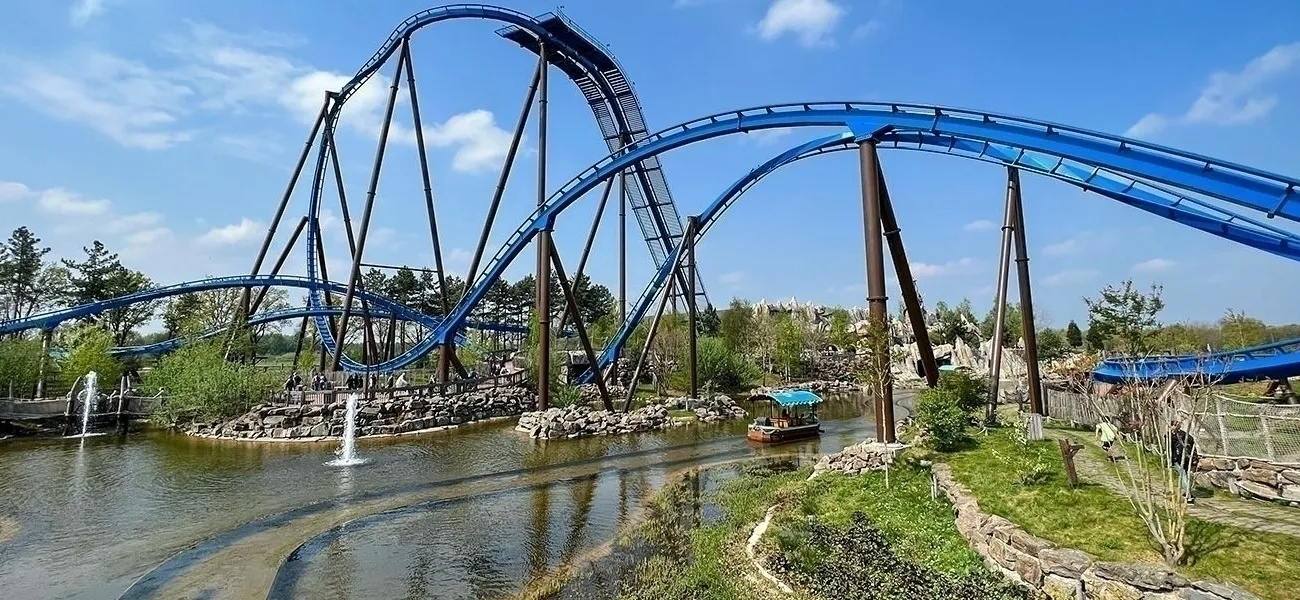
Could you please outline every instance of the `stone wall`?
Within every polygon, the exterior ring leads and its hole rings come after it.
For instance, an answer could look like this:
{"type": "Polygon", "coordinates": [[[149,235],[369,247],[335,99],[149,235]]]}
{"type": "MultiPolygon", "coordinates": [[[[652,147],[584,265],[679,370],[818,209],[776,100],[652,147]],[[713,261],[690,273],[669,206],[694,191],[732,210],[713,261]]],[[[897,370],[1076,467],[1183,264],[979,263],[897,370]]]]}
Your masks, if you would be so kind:
{"type": "Polygon", "coordinates": [[[953,504],[958,530],[989,567],[1053,600],[1073,600],[1078,598],[1114,600],[1145,600],[1183,598],[1206,600],[1239,600],[1258,599],[1254,595],[1234,585],[1208,581],[1191,581],[1162,565],[1103,562],[1082,551],[1058,547],[1051,542],[1030,534],[1004,518],[982,512],[977,501],[967,488],[954,480],[948,465],[934,464],[933,471],[937,485],[953,504]]]}
{"type": "MultiPolygon", "coordinates": [[[[450,396],[428,395],[381,396],[372,400],[358,400],[357,433],[359,437],[377,435],[392,435],[463,424],[486,419],[517,415],[534,405],[535,397],[531,390],[517,386],[508,386],[450,396]]],[[[191,435],[231,439],[268,440],[318,439],[342,435],[346,413],[345,398],[341,395],[329,405],[279,405],[265,404],[256,406],[247,413],[229,421],[191,424],[185,431],[191,435]]]]}
{"type": "Polygon", "coordinates": [[[1220,488],[1242,497],[1285,502],[1293,506],[1300,506],[1300,465],[1273,463],[1256,459],[1242,458],[1203,457],[1198,461],[1195,478],[1198,483],[1220,488]]]}
{"type": "Polygon", "coordinates": [[[683,425],[688,421],[673,418],[669,414],[669,407],[692,406],[697,422],[710,422],[747,417],[747,412],[724,395],[719,394],[707,399],[673,399],[664,404],[651,405],[627,412],[595,410],[584,404],[525,413],[520,416],[516,430],[528,433],[531,437],[545,439],[572,438],[601,435],[615,435],[648,431],[683,425]]]}

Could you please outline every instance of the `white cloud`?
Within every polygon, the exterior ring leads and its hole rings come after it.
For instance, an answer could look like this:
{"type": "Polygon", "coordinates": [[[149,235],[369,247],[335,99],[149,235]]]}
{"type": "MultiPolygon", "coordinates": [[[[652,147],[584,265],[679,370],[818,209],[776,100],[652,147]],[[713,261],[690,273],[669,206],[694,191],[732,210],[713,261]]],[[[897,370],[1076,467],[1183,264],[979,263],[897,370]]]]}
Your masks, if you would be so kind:
{"type": "Polygon", "coordinates": [[[971,273],[978,267],[978,261],[969,257],[965,257],[960,259],[942,264],[932,264],[920,262],[912,263],[912,275],[917,278],[933,277],[951,275],[971,273]]]}
{"type": "Polygon", "coordinates": [[[207,245],[236,245],[256,239],[259,235],[265,231],[265,225],[245,217],[238,223],[228,225],[211,229],[199,237],[199,243],[207,245]]]}
{"type": "Polygon", "coordinates": [[[7,202],[14,202],[30,198],[33,194],[32,190],[27,186],[21,183],[14,182],[0,181],[0,203],[7,202]]]}
{"type": "Polygon", "coordinates": [[[1060,256],[1070,254],[1079,249],[1078,239],[1068,239],[1063,241],[1044,246],[1042,251],[1044,255],[1053,256],[1060,256]]]}
{"type": "Polygon", "coordinates": [[[1166,270],[1176,265],[1175,261],[1162,258],[1154,258],[1143,262],[1135,264],[1131,269],[1136,272],[1153,272],[1166,270]]]}
{"type": "Polygon", "coordinates": [[[1049,286],[1057,286],[1081,283],[1087,282],[1097,276],[1097,271],[1089,269],[1068,269],[1051,275],[1044,278],[1043,283],[1049,286]]]}
{"type": "Polygon", "coordinates": [[[90,19],[103,13],[106,9],[106,0],[77,0],[71,8],[69,14],[70,20],[73,25],[80,26],[86,24],[90,19]]]}
{"type": "Polygon", "coordinates": [[[1269,82],[1300,64],[1300,41],[1276,46],[1267,52],[1254,58],[1238,71],[1220,71],[1213,73],[1191,106],[1180,117],[1170,117],[1154,113],[1146,114],[1127,131],[1126,135],[1137,137],[1154,134],[1175,123],[1196,124],[1209,124],[1225,126],[1251,123],[1265,117],[1279,102],[1278,96],[1264,89],[1269,82]]]}
{"type": "Polygon", "coordinates": [[[480,109],[452,116],[446,122],[434,126],[425,132],[426,141],[429,145],[437,147],[455,146],[456,150],[453,159],[453,168],[458,171],[471,172],[498,168],[508,150],[512,138],[512,134],[496,126],[493,114],[489,111],[480,109]]]}
{"type": "Polygon", "coordinates": [[[99,217],[109,213],[111,205],[109,201],[101,199],[97,200],[86,199],[78,194],[61,188],[51,188],[38,193],[37,205],[43,212],[53,215],[65,217],[99,217]]]}
{"type": "Polygon", "coordinates": [[[735,285],[744,280],[745,274],[739,271],[734,271],[723,274],[720,279],[722,283],[730,285],[735,285]]]}
{"type": "Polygon", "coordinates": [[[103,224],[102,229],[110,233],[117,233],[138,232],[143,229],[151,228],[161,223],[163,219],[162,215],[156,212],[142,212],[129,215],[112,218],[103,224]]]}
{"type": "Polygon", "coordinates": [[[766,145],[772,143],[781,139],[794,131],[790,128],[773,128],[771,129],[765,129],[748,131],[742,139],[756,142],[760,145],[766,145]]]}
{"type": "Polygon", "coordinates": [[[127,243],[132,246],[150,246],[160,242],[166,241],[171,239],[173,234],[170,229],[163,227],[158,227],[139,231],[129,234],[124,238],[127,243]]]}
{"type": "Polygon", "coordinates": [[[833,43],[830,36],[845,13],[845,9],[830,0],[776,0],[769,7],[765,15],[759,23],[757,29],[761,39],[771,41],[787,34],[795,35],[805,47],[833,43]]]}
{"type": "Polygon", "coordinates": [[[989,220],[984,219],[980,219],[968,223],[963,226],[963,229],[967,231],[981,231],[990,230],[996,227],[996,224],[989,220]]]}
{"type": "Polygon", "coordinates": [[[850,35],[850,39],[855,41],[862,40],[869,38],[883,27],[882,23],[876,20],[872,20],[857,26],[850,35]]]}

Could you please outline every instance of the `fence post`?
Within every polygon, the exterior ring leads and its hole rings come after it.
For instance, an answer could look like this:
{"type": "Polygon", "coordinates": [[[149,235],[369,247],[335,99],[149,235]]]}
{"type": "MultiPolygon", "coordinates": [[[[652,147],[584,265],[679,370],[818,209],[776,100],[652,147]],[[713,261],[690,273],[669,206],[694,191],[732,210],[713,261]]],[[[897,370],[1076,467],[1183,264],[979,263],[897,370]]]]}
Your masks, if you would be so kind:
{"type": "Polygon", "coordinates": [[[1275,456],[1273,442],[1266,415],[1259,415],[1260,427],[1265,447],[1266,454],[1269,461],[1275,460],[1275,456]]]}
{"type": "Polygon", "coordinates": [[[1217,424],[1220,431],[1220,435],[1222,451],[1225,456],[1232,456],[1229,446],[1228,430],[1226,424],[1222,402],[1222,398],[1216,395],[1215,398],[1215,407],[1217,424]]]}

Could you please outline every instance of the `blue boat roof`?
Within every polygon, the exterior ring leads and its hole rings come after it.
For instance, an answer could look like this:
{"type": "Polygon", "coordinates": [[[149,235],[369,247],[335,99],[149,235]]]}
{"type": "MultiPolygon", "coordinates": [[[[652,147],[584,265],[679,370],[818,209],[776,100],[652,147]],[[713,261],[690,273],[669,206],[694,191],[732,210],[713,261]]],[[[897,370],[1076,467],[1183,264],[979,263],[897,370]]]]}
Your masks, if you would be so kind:
{"type": "Polygon", "coordinates": [[[787,391],[775,391],[765,395],[769,397],[777,404],[784,407],[805,406],[814,405],[823,401],[817,394],[810,391],[804,390],[789,390],[787,391]]]}

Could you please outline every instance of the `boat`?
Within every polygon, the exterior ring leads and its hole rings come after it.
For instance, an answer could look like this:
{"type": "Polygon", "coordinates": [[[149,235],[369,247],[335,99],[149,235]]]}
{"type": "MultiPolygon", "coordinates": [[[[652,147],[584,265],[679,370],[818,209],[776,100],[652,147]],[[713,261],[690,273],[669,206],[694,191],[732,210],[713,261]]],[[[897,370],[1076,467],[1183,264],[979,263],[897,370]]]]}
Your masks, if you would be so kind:
{"type": "Polygon", "coordinates": [[[777,443],[819,436],[821,431],[820,422],[816,414],[816,406],[823,401],[817,394],[806,390],[785,390],[757,394],[750,399],[756,401],[767,400],[771,406],[770,416],[755,419],[748,427],[747,440],[763,443],[777,443]]]}

